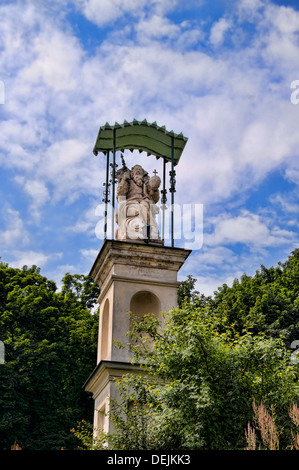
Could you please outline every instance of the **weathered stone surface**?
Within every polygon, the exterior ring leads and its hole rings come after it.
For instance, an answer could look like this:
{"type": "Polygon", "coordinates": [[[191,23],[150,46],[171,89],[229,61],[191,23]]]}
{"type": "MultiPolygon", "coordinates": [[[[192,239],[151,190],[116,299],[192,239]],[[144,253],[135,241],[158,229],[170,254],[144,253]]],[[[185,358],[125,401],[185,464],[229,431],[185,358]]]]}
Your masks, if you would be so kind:
{"type": "Polygon", "coordinates": [[[147,171],[144,170],[141,165],[134,165],[130,171],[126,166],[122,155],[123,166],[116,174],[118,182],[117,193],[118,208],[116,214],[116,222],[118,225],[115,236],[119,240],[144,240],[146,239],[160,241],[158,227],[156,219],[159,209],[156,204],[159,199],[159,188],[161,183],[161,179],[155,172],[154,176],[150,177],[147,171]]]}
{"type": "Polygon", "coordinates": [[[92,392],[95,403],[95,423],[106,430],[111,430],[109,422],[103,420],[103,413],[99,413],[100,410],[109,410],[109,396],[118,399],[118,392],[113,379],[135,370],[141,372],[139,368],[134,368],[130,363],[132,353],[127,333],[130,329],[133,315],[141,317],[147,313],[152,313],[161,319],[161,312],[167,311],[177,306],[177,288],[179,283],[177,279],[177,273],[189,255],[191,251],[182,249],[134,242],[113,240],[106,240],[101,249],[90,271],[90,275],[100,287],[101,291],[98,301],[100,306],[97,365],[85,386],[85,390],[92,392]],[[127,346],[121,349],[116,346],[117,341],[127,346]]]}

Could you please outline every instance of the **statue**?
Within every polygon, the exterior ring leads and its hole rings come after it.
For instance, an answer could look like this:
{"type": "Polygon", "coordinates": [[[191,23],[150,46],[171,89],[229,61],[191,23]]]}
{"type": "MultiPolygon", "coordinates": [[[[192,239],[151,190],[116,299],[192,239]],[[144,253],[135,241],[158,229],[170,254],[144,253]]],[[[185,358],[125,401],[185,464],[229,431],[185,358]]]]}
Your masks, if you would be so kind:
{"type": "Polygon", "coordinates": [[[119,206],[116,215],[116,222],[118,226],[116,233],[116,239],[121,240],[151,240],[156,242],[160,241],[158,227],[155,217],[158,213],[159,209],[156,204],[159,199],[159,187],[162,181],[154,170],[154,176],[150,177],[147,171],[144,170],[141,165],[134,165],[130,171],[125,164],[123,155],[121,155],[123,166],[116,173],[118,184],[116,196],[119,206]]]}

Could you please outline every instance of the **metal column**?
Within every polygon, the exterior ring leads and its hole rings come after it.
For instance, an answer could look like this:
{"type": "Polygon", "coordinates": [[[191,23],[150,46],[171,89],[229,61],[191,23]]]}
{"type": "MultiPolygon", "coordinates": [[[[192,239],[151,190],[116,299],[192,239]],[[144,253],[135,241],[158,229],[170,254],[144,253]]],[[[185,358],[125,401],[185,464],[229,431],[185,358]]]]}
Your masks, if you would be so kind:
{"type": "Polygon", "coordinates": [[[164,244],[165,234],[165,214],[167,198],[166,194],[167,192],[165,185],[166,167],[166,161],[167,160],[163,159],[163,188],[161,192],[162,196],[161,199],[162,219],[162,240],[164,244]]]}
{"type": "Polygon", "coordinates": [[[116,166],[117,166],[115,162],[116,158],[116,130],[114,127],[113,132],[113,161],[110,165],[112,168],[111,176],[112,192],[112,207],[111,228],[112,232],[111,235],[111,239],[114,240],[114,230],[115,210],[115,177],[116,171],[115,173],[116,166]]]}
{"type": "Polygon", "coordinates": [[[169,191],[171,192],[171,246],[174,247],[174,200],[175,186],[176,182],[175,177],[176,172],[174,170],[174,136],[172,136],[171,141],[171,171],[169,172],[170,178],[170,187],[169,191]]]}
{"type": "Polygon", "coordinates": [[[108,239],[107,238],[107,228],[108,208],[108,203],[111,201],[108,199],[110,191],[109,188],[110,185],[108,180],[109,176],[109,150],[107,150],[106,171],[106,181],[104,184],[105,189],[103,193],[104,198],[103,199],[104,204],[105,202],[104,231],[104,240],[108,239]]]}

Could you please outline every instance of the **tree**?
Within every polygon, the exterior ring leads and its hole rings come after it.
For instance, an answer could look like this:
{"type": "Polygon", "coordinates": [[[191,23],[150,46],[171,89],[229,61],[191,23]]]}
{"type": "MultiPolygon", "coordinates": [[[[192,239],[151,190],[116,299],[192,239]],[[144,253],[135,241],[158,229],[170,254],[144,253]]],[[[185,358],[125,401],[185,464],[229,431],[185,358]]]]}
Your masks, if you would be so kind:
{"type": "Polygon", "coordinates": [[[211,297],[207,297],[200,293],[199,291],[195,290],[195,286],[197,281],[192,275],[188,275],[186,280],[182,281],[179,285],[177,293],[177,303],[178,307],[182,307],[186,301],[190,304],[197,306],[202,306],[209,305],[212,301],[211,297]]]}
{"type": "Polygon", "coordinates": [[[186,280],[182,281],[179,285],[177,295],[177,302],[179,307],[181,307],[186,301],[195,303],[198,299],[199,293],[195,288],[196,280],[192,275],[188,275],[186,280]]]}
{"type": "Polygon", "coordinates": [[[0,333],[5,345],[5,364],[0,365],[0,447],[8,450],[15,441],[23,449],[44,450],[76,448],[78,443],[70,430],[78,420],[84,418],[92,419],[93,403],[82,389],[83,384],[91,371],[96,358],[98,315],[90,312],[100,291],[88,276],[65,274],[61,292],[57,292],[55,283],[41,275],[39,270],[36,266],[14,269],[4,263],[0,263],[0,333]]]}
{"type": "MultiPolygon", "coordinates": [[[[148,373],[148,378],[129,376],[121,381],[122,402],[112,404],[110,416],[116,431],[110,435],[99,435],[98,447],[103,449],[103,443],[115,450],[149,449],[162,450],[228,450],[244,449],[246,445],[245,429],[252,415],[252,402],[262,402],[267,406],[275,406],[276,422],[286,435],[281,435],[281,447],[289,444],[289,428],[288,411],[290,406],[298,397],[296,386],[298,379],[298,372],[281,340],[273,338],[266,338],[264,334],[256,335],[246,332],[240,335],[229,326],[222,323],[221,319],[201,307],[195,308],[186,303],[183,308],[170,311],[164,317],[165,326],[161,332],[157,319],[149,315],[134,325],[131,335],[136,341],[135,362],[142,364],[143,369],[148,373]],[[147,339],[140,345],[145,332],[152,340],[150,348],[147,339]],[[129,403],[136,404],[131,409],[129,403]]],[[[86,443],[86,432],[84,438],[86,443]]]]}
{"type": "Polygon", "coordinates": [[[162,330],[157,318],[147,315],[142,320],[135,323],[131,332],[131,344],[135,341],[133,362],[141,364],[152,380],[127,376],[122,382],[122,403],[112,405],[111,418],[115,425],[114,435],[100,436],[99,447],[105,443],[113,449],[131,449],[134,430],[132,423],[139,429],[138,438],[134,442],[142,449],[180,450],[201,449],[213,450],[232,449],[244,449],[246,445],[245,429],[252,416],[252,403],[263,403],[268,409],[275,410],[275,426],[280,430],[279,441],[281,450],[288,448],[292,431],[288,414],[292,404],[298,402],[298,365],[293,363],[287,346],[298,326],[298,267],[299,251],[295,250],[285,264],[280,263],[279,267],[267,269],[263,266],[253,278],[245,275],[230,288],[224,285],[216,294],[214,299],[204,297],[194,290],[196,280],[190,276],[181,285],[179,291],[178,308],[164,314],[164,326],[162,330]],[[137,406],[131,410],[127,405],[133,401],[137,406]]]}
{"type": "Polygon", "coordinates": [[[133,333],[138,335],[146,331],[154,340],[153,347],[145,351],[136,347],[136,361],[142,363],[149,374],[159,379],[158,385],[152,391],[152,395],[156,400],[156,407],[159,411],[156,423],[161,432],[159,442],[163,449],[207,449],[211,450],[244,448],[245,438],[244,431],[251,413],[252,400],[262,401],[267,405],[275,404],[278,421],[282,425],[290,405],[297,397],[296,380],[299,376],[295,366],[291,363],[289,354],[280,339],[266,338],[264,334],[256,335],[246,332],[240,335],[224,323],[220,317],[201,307],[194,309],[185,304],[184,308],[174,310],[165,315],[165,327],[161,333],[153,324],[156,320],[149,318],[135,325],[133,333]]]}
{"type": "Polygon", "coordinates": [[[255,276],[251,277],[244,274],[240,281],[236,279],[230,288],[225,284],[219,288],[215,295],[213,302],[213,309],[226,317],[228,322],[234,325],[237,331],[241,332],[245,328],[251,330],[253,334],[264,332],[267,336],[279,338],[283,336],[286,345],[290,346],[291,342],[299,339],[299,249],[295,249],[291,254],[285,263],[279,263],[277,267],[266,268],[265,266],[261,266],[260,270],[256,272],[255,276]]]}

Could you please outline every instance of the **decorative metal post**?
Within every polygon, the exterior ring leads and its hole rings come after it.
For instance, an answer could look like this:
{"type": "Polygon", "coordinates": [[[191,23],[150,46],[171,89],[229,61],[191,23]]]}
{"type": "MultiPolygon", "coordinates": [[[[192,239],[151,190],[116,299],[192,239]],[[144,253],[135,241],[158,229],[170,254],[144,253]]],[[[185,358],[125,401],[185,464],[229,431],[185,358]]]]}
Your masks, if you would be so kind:
{"type": "Polygon", "coordinates": [[[104,228],[104,240],[108,239],[107,238],[107,228],[108,208],[108,203],[110,202],[109,197],[110,190],[109,189],[110,184],[108,180],[109,174],[109,149],[107,152],[106,171],[106,182],[102,185],[104,185],[105,189],[103,193],[104,199],[103,197],[103,202],[105,202],[105,209],[104,228]]]}
{"type": "Polygon", "coordinates": [[[161,191],[162,197],[161,195],[161,200],[162,220],[162,232],[161,236],[163,244],[164,243],[165,235],[165,214],[167,198],[166,193],[167,195],[167,191],[165,187],[165,183],[166,165],[166,161],[167,160],[163,159],[163,188],[161,191]]]}
{"type": "Polygon", "coordinates": [[[175,177],[176,173],[174,169],[174,136],[172,136],[171,141],[171,171],[169,172],[170,178],[170,187],[169,191],[171,192],[171,246],[174,247],[174,194],[176,191],[175,187],[176,183],[175,177]]]}
{"type": "Polygon", "coordinates": [[[114,229],[115,209],[115,187],[116,177],[115,179],[116,171],[115,172],[117,166],[116,162],[116,130],[114,127],[113,132],[113,163],[109,165],[112,167],[111,177],[112,191],[112,209],[111,228],[112,232],[111,237],[113,241],[114,239],[114,229]]]}

